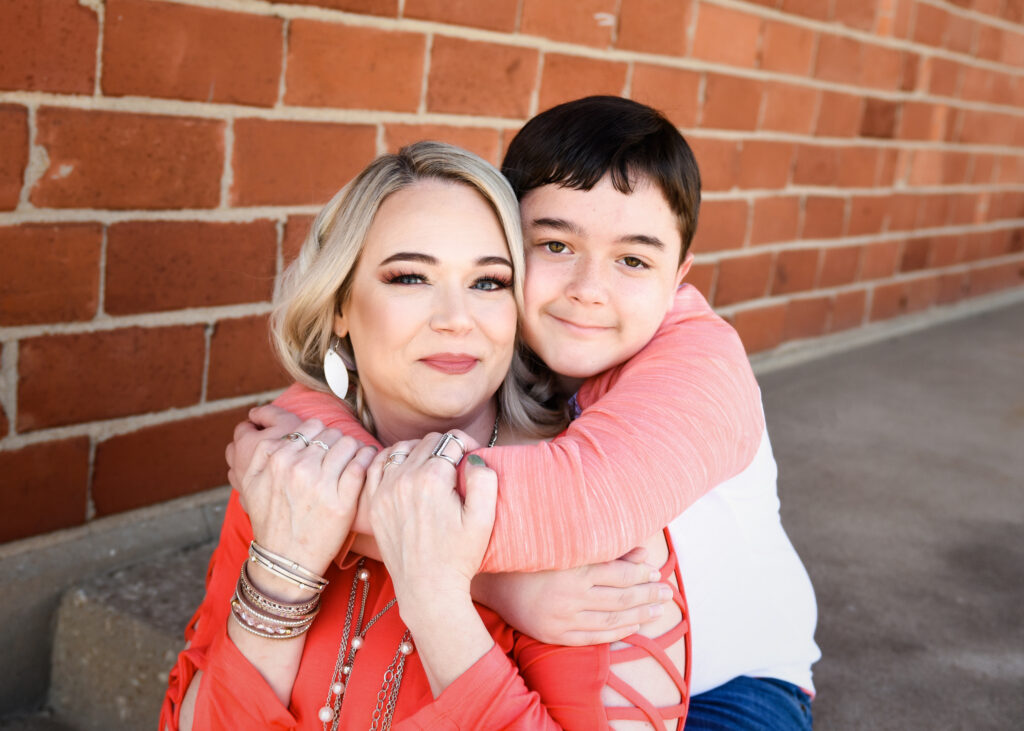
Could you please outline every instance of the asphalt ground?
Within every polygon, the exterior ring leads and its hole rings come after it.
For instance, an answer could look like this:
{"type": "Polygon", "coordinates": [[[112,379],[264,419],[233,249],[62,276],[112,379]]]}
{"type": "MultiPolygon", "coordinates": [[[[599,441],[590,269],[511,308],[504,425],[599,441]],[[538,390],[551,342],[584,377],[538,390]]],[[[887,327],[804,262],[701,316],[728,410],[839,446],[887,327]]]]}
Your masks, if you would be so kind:
{"type": "Polygon", "coordinates": [[[760,376],[767,417],[779,468],[783,521],[813,580],[819,605],[818,641],[824,657],[815,667],[815,728],[913,731],[917,729],[1024,729],[1024,305],[1018,304],[760,376]]]}

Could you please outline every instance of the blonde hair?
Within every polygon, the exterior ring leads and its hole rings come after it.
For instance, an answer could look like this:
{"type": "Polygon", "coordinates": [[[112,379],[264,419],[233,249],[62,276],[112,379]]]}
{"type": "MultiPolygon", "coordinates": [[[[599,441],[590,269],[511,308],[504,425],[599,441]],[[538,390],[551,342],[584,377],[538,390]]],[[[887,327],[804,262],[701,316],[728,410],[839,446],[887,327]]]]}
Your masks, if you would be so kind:
{"type": "MultiPolygon", "coordinates": [[[[523,311],[524,252],[518,204],[509,184],[497,169],[474,154],[445,143],[419,142],[401,149],[398,153],[380,156],[334,196],[318,214],[296,260],[282,274],[271,319],[271,340],[284,367],[294,379],[315,390],[329,391],[323,373],[324,357],[332,341],[334,317],[351,292],[353,274],[375,215],[387,197],[422,180],[440,180],[470,186],[490,204],[502,227],[513,265],[513,292],[519,313],[523,311]]],[[[548,386],[535,378],[533,369],[526,366],[526,349],[518,338],[512,364],[498,394],[502,417],[511,428],[525,436],[548,437],[564,428],[566,412],[548,386]]],[[[354,363],[350,340],[342,337],[337,348],[349,367],[354,396],[347,399],[359,418],[371,432],[374,427],[354,363]]]]}

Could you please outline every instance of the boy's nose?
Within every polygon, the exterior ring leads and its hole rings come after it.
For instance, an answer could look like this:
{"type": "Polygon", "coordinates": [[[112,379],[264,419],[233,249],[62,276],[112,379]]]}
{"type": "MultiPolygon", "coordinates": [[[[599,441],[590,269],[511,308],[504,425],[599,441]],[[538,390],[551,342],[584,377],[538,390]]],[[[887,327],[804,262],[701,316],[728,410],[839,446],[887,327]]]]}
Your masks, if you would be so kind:
{"type": "Polygon", "coordinates": [[[582,257],[576,264],[573,271],[573,275],[566,289],[566,296],[582,304],[601,304],[607,301],[607,276],[600,262],[582,257]]]}

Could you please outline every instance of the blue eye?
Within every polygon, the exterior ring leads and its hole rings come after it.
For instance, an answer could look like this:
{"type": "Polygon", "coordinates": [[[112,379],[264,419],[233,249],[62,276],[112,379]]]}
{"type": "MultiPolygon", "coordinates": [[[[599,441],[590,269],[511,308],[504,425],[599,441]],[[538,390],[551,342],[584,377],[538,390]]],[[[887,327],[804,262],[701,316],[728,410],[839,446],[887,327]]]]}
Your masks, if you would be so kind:
{"type": "Polygon", "coordinates": [[[473,288],[484,291],[496,291],[506,289],[511,286],[511,281],[498,277],[486,277],[478,280],[474,283],[473,288]]]}
{"type": "Polygon", "coordinates": [[[424,283],[427,280],[422,275],[410,273],[397,273],[388,276],[385,280],[387,284],[411,285],[424,283]]]}

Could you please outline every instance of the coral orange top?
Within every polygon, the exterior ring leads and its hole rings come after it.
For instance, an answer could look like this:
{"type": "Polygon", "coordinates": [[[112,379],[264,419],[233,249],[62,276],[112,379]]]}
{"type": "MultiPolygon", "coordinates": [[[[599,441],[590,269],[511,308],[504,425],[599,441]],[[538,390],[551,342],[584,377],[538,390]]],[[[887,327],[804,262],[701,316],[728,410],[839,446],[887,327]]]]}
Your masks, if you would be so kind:
{"type": "MultiPolygon", "coordinates": [[[[482,570],[499,571],[561,568],[610,559],[643,542],[713,486],[744,469],[756,451],[764,425],[758,389],[739,339],[692,287],[682,287],[674,308],[650,344],[629,362],[587,382],[577,396],[583,412],[564,434],[545,444],[487,449],[486,460],[500,475],[499,513],[482,570]]],[[[496,645],[435,700],[414,652],[410,657],[395,713],[395,728],[546,728],[569,727],[594,728],[593,718],[680,718],[685,711],[685,679],[675,679],[684,699],[678,708],[654,709],[634,690],[614,684],[608,665],[647,653],[653,656],[687,632],[686,620],[656,642],[634,635],[627,651],[610,651],[607,645],[591,648],[550,648],[511,630],[489,609],[477,607],[496,645]],[[630,699],[638,708],[604,712],[599,693],[606,683],[630,699]]],[[[190,642],[172,671],[160,728],[176,729],[179,704],[197,668],[205,671],[196,707],[195,729],[236,728],[285,729],[321,728],[316,713],[325,700],[340,640],[347,589],[325,591],[321,613],[309,633],[289,707],[285,707],[227,637],[228,603],[252,533],[248,520],[233,493],[208,576],[207,595],[185,633],[190,642]]],[[[342,728],[367,726],[387,666],[405,629],[394,609],[375,625],[358,655],[342,710],[342,728]]],[[[335,397],[293,385],[276,403],[306,418],[315,417],[370,444],[375,442],[335,397]]],[[[368,613],[378,611],[394,594],[382,564],[373,565],[368,613]]],[[[349,587],[352,575],[334,565],[328,575],[334,587],[349,587]]],[[[663,576],[676,569],[671,551],[663,576]]]]}

